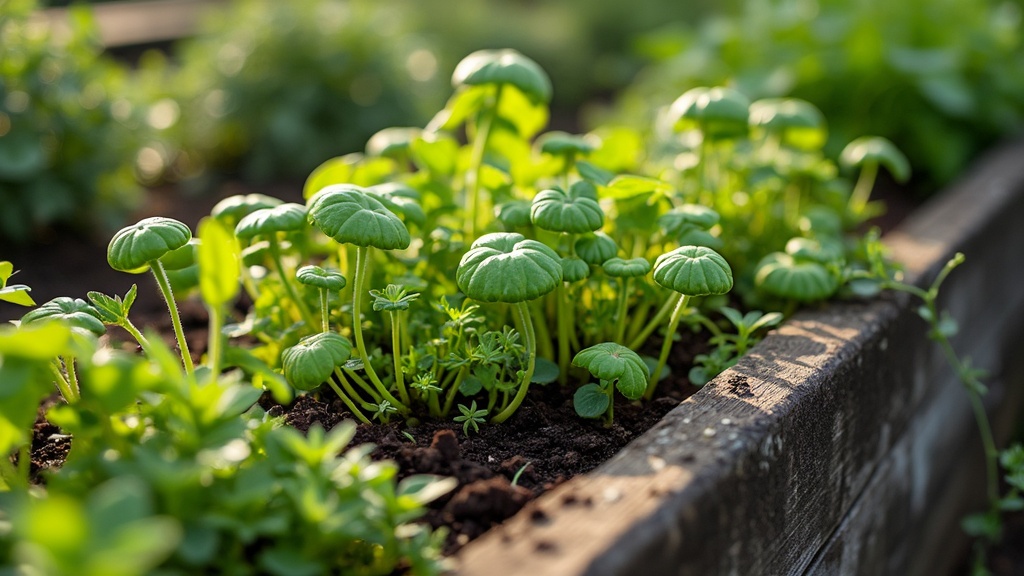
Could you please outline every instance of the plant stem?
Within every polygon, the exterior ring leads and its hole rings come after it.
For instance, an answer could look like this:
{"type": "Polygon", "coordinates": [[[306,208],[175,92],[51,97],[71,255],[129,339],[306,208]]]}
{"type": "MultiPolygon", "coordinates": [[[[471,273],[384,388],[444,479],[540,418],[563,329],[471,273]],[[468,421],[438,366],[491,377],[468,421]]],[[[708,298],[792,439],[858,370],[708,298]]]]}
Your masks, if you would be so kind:
{"type": "Polygon", "coordinates": [[[620,343],[625,339],[626,316],[628,293],[631,286],[631,278],[620,278],[620,289],[619,300],[617,308],[615,329],[613,341],[620,343]]]}
{"type": "Polygon", "coordinates": [[[525,398],[535,369],[536,351],[536,336],[528,306],[525,302],[518,302],[514,306],[525,329],[524,343],[529,356],[526,370],[518,391],[512,402],[508,406],[492,419],[493,423],[502,423],[513,414],[525,398]]]}
{"type": "Polygon", "coordinates": [[[62,396],[69,404],[75,402],[75,397],[67,380],[61,371],[56,359],[49,364],[55,378],[55,383],[62,396]]]}
{"type": "Polygon", "coordinates": [[[224,321],[224,314],[222,306],[209,306],[209,345],[207,355],[208,366],[214,380],[219,375],[223,346],[223,339],[222,328],[224,321]]]}
{"type": "Polygon", "coordinates": [[[373,402],[379,404],[382,399],[374,388],[374,387],[369,384],[355,372],[345,367],[344,372],[372,398],[373,402]]]}
{"type": "Polygon", "coordinates": [[[69,401],[77,401],[80,397],[80,389],[74,358],[70,356],[63,356],[62,358],[68,377],[69,388],[72,392],[73,396],[69,401]]]}
{"type": "Polygon", "coordinates": [[[874,162],[869,162],[862,167],[856,184],[850,197],[848,206],[850,211],[855,215],[861,215],[870,197],[878,172],[878,163],[874,162]]]}
{"type": "Polygon", "coordinates": [[[559,374],[558,378],[560,385],[565,385],[567,380],[570,350],[569,333],[569,309],[568,296],[564,282],[559,282],[556,286],[556,298],[559,304],[557,310],[556,315],[558,335],[558,360],[559,374]]]}
{"type": "Polygon", "coordinates": [[[469,178],[467,215],[465,219],[465,229],[466,237],[464,241],[469,245],[476,237],[478,220],[480,209],[480,182],[485,152],[494,120],[497,115],[497,110],[500,100],[503,86],[499,84],[493,97],[492,105],[484,112],[474,137],[470,163],[471,168],[467,174],[469,178]]]}
{"type": "Polygon", "coordinates": [[[150,344],[148,340],[137,328],[131,321],[125,318],[123,322],[119,325],[132,335],[147,355],[149,354],[150,344]]]}
{"type": "Polygon", "coordinates": [[[644,394],[644,399],[648,400],[652,397],[658,381],[658,377],[666,364],[668,355],[672,345],[674,335],[682,316],[682,313],[687,307],[690,296],[682,295],[673,311],[667,328],[666,329],[664,339],[661,350],[655,370],[651,373],[647,388],[644,394]]]}
{"type": "Polygon", "coordinates": [[[631,341],[627,347],[634,350],[638,350],[643,344],[649,336],[662,322],[666,314],[675,307],[676,307],[681,296],[679,293],[673,293],[672,295],[659,310],[657,313],[636,337],[631,341]]]}
{"type": "Polygon", "coordinates": [[[173,293],[163,266],[159,260],[154,260],[149,263],[167,305],[183,362],[186,373],[190,375],[194,372],[194,367],[185,337],[173,293]]]}
{"type": "MultiPolygon", "coordinates": [[[[546,358],[554,358],[554,350],[548,327],[546,322],[542,321],[534,328],[539,335],[537,339],[537,345],[539,349],[538,354],[546,358]]],[[[545,316],[543,313],[543,308],[540,304],[542,298],[529,305],[539,309],[534,311],[543,319],[545,316]]]]}
{"type": "Polygon", "coordinates": [[[328,290],[325,288],[319,288],[320,296],[321,314],[322,332],[327,333],[329,330],[329,307],[328,290]]]}
{"type": "Polygon", "coordinates": [[[400,340],[401,328],[399,324],[399,311],[390,311],[389,314],[391,318],[392,328],[392,354],[395,371],[395,380],[399,394],[403,402],[407,405],[411,405],[409,395],[404,384],[404,375],[401,368],[401,351],[400,340]]]}
{"type": "Polygon", "coordinates": [[[362,320],[361,316],[362,304],[362,297],[367,273],[368,247],[357,247],[353,294],[353,334],[356,341],[356,345],[359,356],[363,363],[365,371],[381,396],[404,414],[408,412],[407,406],[394,397],[383,384],[373,369],[366,351],[362,331],[362,320]]]}
{"type": "Polygon", "coordinates": [[[301,318],[311,330],[316,324],[312,314],[305,302],[300,296],[296,290],[294,284],[286,275],[281,255],[280,246],[276,237],[272,234],[268,236],[270,252],[272,261],[290,299],[294,302],[300,313],[301,318]]]}
{"type": "MultiPolygon", "coordinates": [[[[328,377],[327,381],[329,385],[336,393],[343,402],[361,422],[368,424],[371,422],[362,413],[346,393],[342,391],[334,381],[334,380],[328,377]]],[[[335,367],[335,373],[343,383],[347,383],[343,374],[338,367],[335,367]]]]}
{"type": "Polygon", "coordinates": [[[445,418],[449,413],[453,402],[463,380],[469,371],[468,365],[461,367],[454,382],[451,385],[448,391],[441,415],[445,418]]]}

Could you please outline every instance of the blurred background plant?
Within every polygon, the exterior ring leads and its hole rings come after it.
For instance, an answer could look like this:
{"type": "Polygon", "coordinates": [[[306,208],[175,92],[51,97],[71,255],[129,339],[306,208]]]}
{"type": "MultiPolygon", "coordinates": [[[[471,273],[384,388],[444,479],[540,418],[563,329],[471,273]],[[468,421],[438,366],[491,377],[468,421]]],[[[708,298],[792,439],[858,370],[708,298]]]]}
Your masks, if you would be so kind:
{"type": "Polygon", "coordinates": [[[86,8],[71,9],[67,34],[56,34],[29,19],[36,2],[32,0],[0,0],[0,200],[0,239],[19,241],[27,239],[37,228],[58,223],[84,228],[100,224],[114,224],[141,199],[141,190],[133,174],[134,158],[145,131],[140,109],[131,100],[129,71],[103,56],[93,20],[86,8]]]}
{"type": "Polygon", "coordinates": [[[27,24],[37,0],[0,0],[4,54],[0,67],[0,163],[1,239],[26,238],[41,227],[64,221],[79,224],[112,221],[138,200],[140,187],[178,181],[191,190],[208,191],[224,178],[239,178],[251,184],[297,182],[325,159],[363,149],[367,138],[385,126],[423,126],[445,100],[450,72],[461,57],[480,48],[512,47],[535,59],[553,78],[552,127],[573,132],[611,122],[648,130],[659,107],[695,86],[733,85],[752,98],[794,96],[816,104],[829,119],[829,157],[854,136],[867,133],[888,137],[911,158],[918,190],[930,191],[955,176],[979,150],[1024,125],[1024,49],[1021,42],[1021,0],[730,0],[726,2],[649,0],[627,4],[608,0],[509,1],[467,0],[456,10],[442,0],[229,0],[207,3],[208,12],[194,35],[128,62],[114,63],[101,54],[96,29],[84,7],[70,11],[72,32],[66,39],[27,24]]]}
{"type": "Polygon", "coordinates": [[[1017,0],[749,0],[698,23],[672,22],[638,39],[634,48],[651,60],[609,112],[594,114],[592,118],[613,119],[647,127],[653,103],[664,102],[694,86],[728,84],[755,98],[790,95],[815,103],[829,119],[831,132],[828,150],[833,155],[856,134],[869,133],[887,137],[910,157],[920,189],[928,191],[954,178],[981,149],[1024,126],[1024,47],[1021,36],[1021,2],[1017,0]]]}

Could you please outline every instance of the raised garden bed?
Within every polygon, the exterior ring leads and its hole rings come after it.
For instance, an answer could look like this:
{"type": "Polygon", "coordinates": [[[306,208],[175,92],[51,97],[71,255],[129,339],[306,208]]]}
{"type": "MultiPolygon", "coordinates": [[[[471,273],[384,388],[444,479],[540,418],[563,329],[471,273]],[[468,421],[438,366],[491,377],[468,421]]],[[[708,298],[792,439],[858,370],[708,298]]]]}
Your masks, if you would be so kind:
{"type": "MultiPolygon", "coordinates": [[[[528,505],[521,513],[460,552],[457,571],[461,575],[492,574],[944,574],[960,563],[969,545],[958,520],[984,505],[982,449],[965,394],[914,312],[919,303],[903,295],[891,295],[869,303],[838,303],[800,313],[768,337],[744,359],[667,415],[661,422],[591,474],[573,479],[528,505]]],[[[1024,338],[1024,225],[1024,144],[1016,142],[987,155],[964,179],[921,209],[885,238],[896,260],[906,266],[906,280],[925,287],[952,254],[962,250],[968,259],[943,285],[943,302],[962,327],[953,345],[989,371],[987,403],[998,439],[1005,440],[1018,413],[1024,388],[1024,360],[1017,349],[1024,338]]]]}

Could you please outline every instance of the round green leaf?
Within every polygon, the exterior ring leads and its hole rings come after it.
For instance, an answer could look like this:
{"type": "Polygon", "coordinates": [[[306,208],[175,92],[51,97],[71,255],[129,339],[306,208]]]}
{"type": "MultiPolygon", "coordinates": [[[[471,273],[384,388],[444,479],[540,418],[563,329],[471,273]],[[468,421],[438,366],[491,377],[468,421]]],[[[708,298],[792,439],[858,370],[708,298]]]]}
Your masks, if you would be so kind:
{"type": "Polygon", "coordinates": [[[368,140],[365,148],[367,156],[397,158],[408,153],[412,143],[416,139],[422,134],[422,129],[413,127],[388,127],[377,132],[368,140]]]}
{"type": "Polygon", "coordinates": [[[658,284],[687,296],[697,296],[726,293],[732,288],[733,280],[731,268],[722,256],[710,248],[699,246],[684,246],[657,257],[654,269],[654,279],[658,284]]]}
{"type": "Polygon", "coordinates": [[[192,237],[190,229],[183,222],[163,217],[152,217],[141,220],[136,224],[122,229],[115,234],[108,245],[107,258],[109,265],[115,270],[133,273],[145,273],[149,263],[169,252],[185,245],[192,237]]]}
{"type": "Polygon", "coordinates": [[[341,273],[335,270],[326,270],[320,266],[312,265],[308,265],[300,267],[296,272],[296,277],[299,282],[306,285],[312,286],[330,291],[337,291],[342,289],[346,284],[346,279],[341,273]]]}
{"type": "Polygon", "coordinates": [[[163,265],[164,269],[170,271],[183,269],[193,265],[196,263],[198,240],[193,237],[189,242],[177,249],[170,251],[159,258],[160,263],[163,265]]]}
{"type": "Polygon", "coordinates": [[[514,303],[534,299],[550,292],[562,281],[562,270],[559,256],[549,247],[537,241],[529,240],[517,233],[491,233],[483,236],[473,243],[470,250],[463,256],[456,273],[458,287],[469,297],[481,301],[514,303]]]}
{"type": "Polygon", "coordinates": [[[210,216],[200,221],[197,231],[201,240],[197,250],[197,258],[199,271],[198,281],[203,298],[208,305],[221,306],[236,298],[240,290],[240,272],[238,243],[225,223],[210,216]]]}
{"type": "Polygon", "coordinates": [[[566,257],[561,259],[561,263],[563,280],[567,282],[578,282],[588,277],[590,273],[590,266],[584,261],[577,257],[566,257]]]}
{"type": "Polygon", "coordinates": [[[843,248],[841,243],[837,242],[823,242],[817,239],[796,237],[789,240],[785,246],[785,252],[798,260],[811,260],[824,264],[841,260],[843,257],[843,248]]]}
{"type": "Polygon", "coordinates": [[[275,207],[259,209],[242,218],[238,223],[235,229],[235,235],[241,239],[250,239],[259,235],[270,235],[279,232],[301,231],[306,225],[306,207],[296,203],[286,203],[275,207]]]}
{"type": "Polygon", "coordinates": [[[298,344],[284,350],[282,354],[282,362],[285,378],[296,390],[313,390],[328,379],[336,367],[343,365],[350,356],[352,346],[348,339],[334,332],[323,332],[303,338],[298,344]]]}
{"type": "Polygon", "coordinates": [[[758,264],[755,274],[755,284],[758,289],[775,296],[806,302],[821,300],[830,297],[838,288],[838,281],[823,265],[812,261],[801,261],[788,254],[776,252],[765,257],[758,264]]]}
{"type": "Polygon", "coordinates": [[[557,363],[542,357],[537,357],[535,361],[535,369],[531,379],[532,383],[544,385],[549,384],[557,380],[560,372],[557,363]]]}
{"type": "Polygon", "coordinates": [[[826,120],[818,108],[805,100],[793,98],[766,98],[752,103],[750,107],[750,124],[780,135],[786,144],[804,150],[817,150],[823,146],[827,138],[826,120]]]}
{"type": "Polygon", "coordinates": [[[551,189],[542,191],[536,195],[532,203],[531,212],[531,221],[540,228],[557,232],[578,233],[590,232],[600,229],[604,222],[604,214],[599,204],[593,199],[582,196],[574,197],[559,189],[551,189]]]}
{"type": "Polygon", "coordinates": [[[668,236],[677,237],[695,228],[701,230],[707,230],[718,224],[720,217],[716,211],[708,207],[696,204],[685,204],[672,209],[658,218],[658,223],[668,236]]]}
{"type": "Polygon", "coordinates": [[[537,138],[536,143],[542,153],[556,156],[569,157],[577,155],[590,153],[598,148],[600,144],[597,138],[591,135],[585,136],[572,135],[561,131],[552,131],[541,135],[537,138]]]}
{"type": "Polygon", "coordinates": [[[426,216],[420,204],[420,194],[412,188],[400,183],[393,182],[376,185],[366,188],[366,192],[379,201],[391,212],[399,214],[407,221],[420,225],[426,224],[426,216]]]}
{"type": "Polygon", "coordinates": [[[616,256],[618,248],[614,241],[608,235],[603,232],[597,232],[580,236],[576,241],[574,247],[576,254],[587,263],[593,265],[601,265],[606,261],[616,256]]]}
{"type": "Polygon", "coordinates": [[[550,81],[546,73],[537,63],[518,52],[510,49],[501,50],[481,50],[468,55],[456,66],[452,78],[452,85],[456,88],[489,84],[509,84],[513,85],[535,102],[550,102],[552,90],[550,81]]]}
{"type": "Polygon", "coordinates": [[[607,275],[614,277],[626,278],[644,276],[651,270],[651,264],[644,258],[640,257],[629,259],[624,259],[616,257],[603,262],[602,267],[607,275]]]}
{"type": "Polygon", "coordinates": [[[574,394],[573,401],[574,408],[577,414],[584,418],[598,418],[605,414],[609,406],[610,400],[609,396],[598,384],[590,383],[578,388],[574,394]]]}
{"type": "Polygon", "coordinates": [[[844,148],[840,156],[840,163],[848,167],[859,167],[868,164],[878,164],[886,167],[895,179],[899,182],[905,182],[911,176],[911,166],[905,155],[889,140],[883,137],[871,136],[866,136],[855,139],[844,148]]]}
{"type": "Polygon", "coordinates": [[[509,202],[502,204],[496,208],[496,217],[506,226],[510,228],[521,227],[527,226],[531,224],[530,215],[532,205],[528,202],[520,200],[514,200],[509,202]]]}
{"type": "Polygon", "coordinates": [[[21,318],[22,324],[27,325],[47,321],[59,321],[73,328],[80,328],[99,336],[105,333],[106,329],[96,309],[82,299],[74,299],[67,297],[58,297],[43,304],[38,308],[27,313],[21,318]]]}
{"type": "Polygon", "coordinates": [[[698,87],[690,90],[679,97],[671,106],[668,113],[668,119],[675,131],[682,131],[696,128],[701,130],[707,138],[730,138],[746,134],[748,127],[750,102],[748,98],[738,91],[723,87],[698,87]]]}
{"type": "Polygon", "coordinates": [[[271,196],[256,193],[252,194],[230,196],[218,202],[211,211],[211,216],[234,226],[244,217],[259,209],[272,208],[280,205],[284,202],[271,196]]]}
{"type": "Polygon", "coordinates": [[[613,342],[604,342],[582,350],[573,358],[572,365],[585,368],[599,379],[609,381],[617,381],[616,387],[624,396],[632,400],[639,399],[644,393],[646,389],[650,372],[647,366],[638,354],[626,347],[613,342]]]}
{"type": "Polygon", "coordinates": [[[408,248],[411,238],[407,229],[402,221],[379,201],[367,194],[365,189],[351,184],[336,184],[322,189],[309,199],[308,221],[338,242],[387,250],[408,248]]]}

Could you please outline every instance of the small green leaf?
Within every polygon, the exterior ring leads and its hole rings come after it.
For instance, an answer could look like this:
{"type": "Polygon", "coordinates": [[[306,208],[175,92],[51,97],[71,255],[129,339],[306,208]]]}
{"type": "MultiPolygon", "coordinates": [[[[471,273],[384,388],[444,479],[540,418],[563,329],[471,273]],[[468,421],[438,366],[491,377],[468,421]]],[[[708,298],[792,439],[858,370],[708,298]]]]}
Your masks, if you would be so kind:
{"type": "Polygon", "coordinates": [[[208,216],[199,222],[198,229],[200,243],[198,247],[199,281],[200,291],[207,304],[217,307],[225,305],[237,297],[240,288],[239,279],[240,275],[239,250],[236,239],[221,221],[208,216]]]}
{"type": "Polygon", "coordinates": [[[599,167],[591,162],[579,160],[576,163],[577,170],[582,178],[596,185],[607,186],[615,177],[614,173],[599,167]]]}
{"type": "Polygon", "coordinates": [[[537,357],[535,363],[535,370],[531,378],[532,383],[544,385],[549,384],[557,380],[560,372],[557,363],[542,357],[537,357]]]}
{"type": "Polygon", "coordinates": [[[598,418],[605,414],[609,406],[610,400],[608,394],[598,384],[590,383],[580,387],[574,394],[573,399],[573,405],[575,410],[578,415],[584,418],[598,418]]]}
{"type": "Polygon", "coordinates": [[[672,192],[672,186],[662,180],[629,174],[614,177],[603,189],[603,197],[615,199],[623,199],[648,194],[667,195],[672,192]]]}

